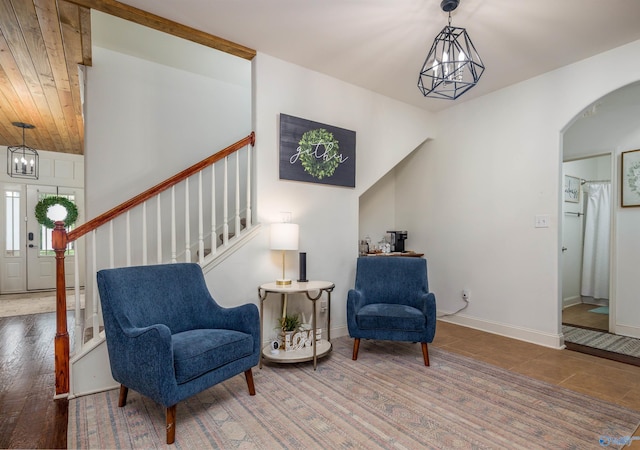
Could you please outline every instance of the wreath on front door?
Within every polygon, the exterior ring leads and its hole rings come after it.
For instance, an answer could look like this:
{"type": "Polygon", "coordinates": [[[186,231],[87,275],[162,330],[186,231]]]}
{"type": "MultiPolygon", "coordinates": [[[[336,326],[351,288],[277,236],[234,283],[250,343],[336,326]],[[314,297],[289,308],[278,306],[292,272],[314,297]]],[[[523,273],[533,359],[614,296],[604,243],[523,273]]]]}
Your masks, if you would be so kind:
{"type": "Polygon", "coordinates": [[[65,227],[68,227],[74,224],[78,216],[78,211],[76,205],[68,199],[64,197],[54,196],[44,198],[38,202],[35,208],[35,217],[40,224],[48,228],[53,229],[55,225],[54,221],[49,218],[47,214],[50,207],[55,205],[59,205],[65,208],[67,214],[63,222],[65,227]]]}

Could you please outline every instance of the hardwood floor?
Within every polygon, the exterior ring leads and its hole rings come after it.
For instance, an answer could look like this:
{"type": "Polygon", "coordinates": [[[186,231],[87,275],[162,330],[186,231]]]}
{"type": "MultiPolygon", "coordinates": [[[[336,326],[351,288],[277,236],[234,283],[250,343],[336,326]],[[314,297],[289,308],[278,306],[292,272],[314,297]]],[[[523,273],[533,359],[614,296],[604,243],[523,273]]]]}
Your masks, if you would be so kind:
{"type": "MultiPolygon", "coordinates": [[[[37,314],[0,318],[0,448],[67,448],[67,400],[53,400],[55,390],[54,359],[55,313],[37,314]]],[[[73,313],[68,313],[70,340],[74,324],[73,313]]]]}
{"type": "MultiPolygon", "coordinates": [[[[55,333],[55,317],[53,313],[0,318],[0,448],[67,448],[67,400],[53,400],[54,386],[53,368],[53,341],[55,333]]],[[[504,368],[626,407],[640,410],[640,367],[630,365],[568,350],[556,350],[440,321],[437,326],[436,337],[432,345],[490,363],[504,368]]],[[[69,313],[69,329],[71,335],[73,328],[73,316],[69,313]]],[[[633,442],[630,448],[640,448],[640,439],[633,442]]],[[[634,436],[640,436],[640,430],[636,430],[634,436]]]]}

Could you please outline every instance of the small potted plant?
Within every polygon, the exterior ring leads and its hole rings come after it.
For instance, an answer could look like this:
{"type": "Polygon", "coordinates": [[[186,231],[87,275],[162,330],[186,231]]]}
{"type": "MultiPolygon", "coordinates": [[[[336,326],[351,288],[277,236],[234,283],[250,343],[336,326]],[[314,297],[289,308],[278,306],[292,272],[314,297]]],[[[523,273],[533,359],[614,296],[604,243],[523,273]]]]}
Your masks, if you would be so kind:
{"type": "Polygon", "coordinates": [[[282,342],[283,342],[285,351],[293,350],[293,344],[296,340],[292,337],[299,331],[302,324],[300,317],[297,313],[296,315],[287,315],[279,319],[279,325],[282,331],[282,342]]]}

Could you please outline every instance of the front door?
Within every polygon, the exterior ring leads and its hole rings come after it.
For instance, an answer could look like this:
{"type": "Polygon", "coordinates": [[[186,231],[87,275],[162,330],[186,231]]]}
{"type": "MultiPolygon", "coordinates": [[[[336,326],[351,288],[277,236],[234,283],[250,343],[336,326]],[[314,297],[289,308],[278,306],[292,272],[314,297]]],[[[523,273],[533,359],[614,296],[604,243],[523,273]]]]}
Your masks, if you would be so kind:
{"type": "MultiPolygon", "coordinates": [[[[84,200],[83,189],[75,188],[66,188],[51,186],[27,185],[27,203],[26,214],[27,224],[26,228],[27,278],[27,290],[41,290],[56,289],[56,270],[55,253],[52,247],[52,230],[38,223],[35,217],[35,206],[42,199],[49,196],[59,196],[64,197],[78,205],[78,224],[83,222],[83,204],[84,200]]],[[[78,250],[79,266],[79,278],[80,286],[84,286],[84,257],[81,246],[77,246],[76,243],[69,243],[65,259],[66,288],[75,287],[75,268],[74,255],[78,250]]]]}

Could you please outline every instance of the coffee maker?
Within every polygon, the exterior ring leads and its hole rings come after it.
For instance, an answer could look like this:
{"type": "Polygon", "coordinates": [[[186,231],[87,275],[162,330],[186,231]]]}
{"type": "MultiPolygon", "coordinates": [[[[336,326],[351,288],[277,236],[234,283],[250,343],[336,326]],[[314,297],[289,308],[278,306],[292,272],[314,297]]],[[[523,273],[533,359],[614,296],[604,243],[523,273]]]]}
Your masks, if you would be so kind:
{"type": "Polygon", "coordinates": [[[405,241],[407,238],[407,231],[387,231],[391,237],[391,252],[405,252],[405,241]]]}

